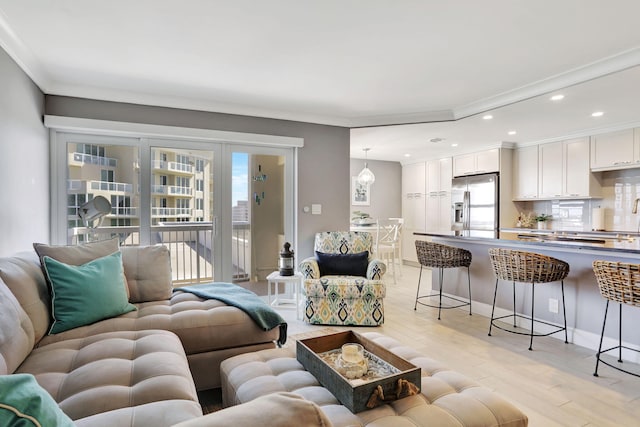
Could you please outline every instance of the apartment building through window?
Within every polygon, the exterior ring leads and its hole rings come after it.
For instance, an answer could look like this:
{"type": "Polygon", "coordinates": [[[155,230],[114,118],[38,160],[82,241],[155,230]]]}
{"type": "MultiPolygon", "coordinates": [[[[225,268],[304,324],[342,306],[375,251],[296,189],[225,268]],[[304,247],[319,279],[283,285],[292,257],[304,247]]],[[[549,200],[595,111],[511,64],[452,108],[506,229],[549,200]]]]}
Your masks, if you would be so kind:
{"type": "Polygon", "coordinates": [[[52,221],[52,242],[72,244],[118,236],[121,245],[162,244],[168,247],[172,255],[172,268],[174,283],[189,283],[216,280],[247,280],[264,276],[277,268],[278,250],[284,235],[292,233],[292,225],[285,231],[283,224],[292,222],[292,203],[293,149],[242,145],[244,170],[243,176],[237,176],[232,164],[234,145],[224,143],[75,133],[53,132],[52,155],[56,159],[52,171],[52,195],[54,199],[52,221]],[[111,202],[111,209],[102,222],[89,229],[78,217],[78,208],[96,196],[102,196],[111,202]],[[244,185],[240,199],[232,198],[232,185],[241,178],[244,185]],[[254,180],[252,175],[259,174],[262,166],[268,172],[269,180],[254,180]],[[263,198],[261,204],[255,206],[252,196],[257,189],[263,198]],[[268,261],[260,267],[261,259],[251,260],[256,250],[268,261]],[[286,222],[283,214],[285,205],[289,216],[286,222]],[[288,171],[289,178],[284,180],[284,171],[288,171]],[[220,181],[229,187],[219,187],[220,181]],[[238,206],[232,209],[232,201],[238,206]]]}

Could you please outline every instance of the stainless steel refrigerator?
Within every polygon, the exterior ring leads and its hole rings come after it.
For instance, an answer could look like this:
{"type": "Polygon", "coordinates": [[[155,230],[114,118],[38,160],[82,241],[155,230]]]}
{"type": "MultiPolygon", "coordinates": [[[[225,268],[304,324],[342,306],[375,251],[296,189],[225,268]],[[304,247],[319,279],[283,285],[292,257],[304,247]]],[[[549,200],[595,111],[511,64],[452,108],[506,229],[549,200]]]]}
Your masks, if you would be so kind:
{"type": "Polygon", "coordinates": [[[495,173],[453,178],[451,194],[452,206],[452,229],[455,235],[465,236],[498,238],[499,199],[499,175],[495,173]]]}

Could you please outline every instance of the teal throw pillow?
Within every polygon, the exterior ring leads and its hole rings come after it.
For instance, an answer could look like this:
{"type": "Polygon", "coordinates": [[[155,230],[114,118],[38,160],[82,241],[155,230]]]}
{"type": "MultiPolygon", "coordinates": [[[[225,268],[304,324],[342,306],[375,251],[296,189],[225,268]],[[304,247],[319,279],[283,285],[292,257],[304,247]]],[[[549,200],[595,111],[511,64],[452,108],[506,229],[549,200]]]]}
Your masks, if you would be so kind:
{"type": "Polygon", "coordinates": [[[48,334],[54,334],[116,316],[135,310],[135,306],[129,304],[125,286],[121,255],[119,251],[112,254],[89,262],[79,266],[65,264],[47,256],[43,257],[45,270],[51,285],[52,296],[51,300],[53,323],[48,334]]]}
{"type": "Polygon", "coordinates": [[[10,426],[15,427],[53,426],[60,427],[73,427],[74,423],[59,407],[50,394],[39,385],[31,374],[13,374],[0,376],[0,427],[10,426]]]}

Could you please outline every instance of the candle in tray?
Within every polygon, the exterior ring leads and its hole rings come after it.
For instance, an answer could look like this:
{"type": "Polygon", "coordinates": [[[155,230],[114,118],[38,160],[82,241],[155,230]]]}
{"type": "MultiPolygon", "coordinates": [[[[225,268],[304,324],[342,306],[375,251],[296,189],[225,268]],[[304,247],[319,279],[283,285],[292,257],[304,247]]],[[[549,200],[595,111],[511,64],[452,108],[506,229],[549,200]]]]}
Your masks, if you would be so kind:
{"type": "Polygon", "coordinates": [[[363,347],[359,344],[353,344],[349,343],[342,346],[342,359],[347,362],[352,363],[361,363],[364,359],[364,351],[363,347]]]}

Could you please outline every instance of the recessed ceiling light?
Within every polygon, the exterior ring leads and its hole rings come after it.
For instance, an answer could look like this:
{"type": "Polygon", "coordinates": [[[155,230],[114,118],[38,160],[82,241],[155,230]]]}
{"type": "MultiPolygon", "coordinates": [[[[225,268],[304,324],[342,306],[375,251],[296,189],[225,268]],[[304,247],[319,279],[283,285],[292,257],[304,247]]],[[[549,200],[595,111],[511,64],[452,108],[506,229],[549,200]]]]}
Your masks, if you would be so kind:
{"type": "Polygon", "coordinates": [[[485,115],[482,118],[485,120],[489,120],[493,118],[493,116],[489,114],[485,115]]]}
{"type": "Polygon", "coordinates": [[[444,138],[436,137],[429,139],[429,142],[434,143],[438,143],[444,141],[444,138]]]}
{"type": "Polygon", "coordinates": [[[556,94],[551,97],[550,100],[554,101],[558,101],[563,99],[564,97],[564,95],[560,94],[556,94]]]}
{"type": "Polygon", "coordinates": [[[508,131],[508,135],[515,135],[517,132],[514,130],[510,130],[512,131],[508,131]]]}
{"type": "Polygon", "coordinates": [[[453,143],[452,142],[451,147],[456,147],[459,145],[457,143],[453,143]]]}
{"type": "Polygon", "coordinates": [[[411,157],[411,154],[407,153],[403,155],[405,156],[403,157],[411,157]]]}
{"type": "Polygon", "coordinates": [[[603,116],[604,112],[600,111],[596,111],[591,114],[592,117],[599,117],[603,116]]]}

